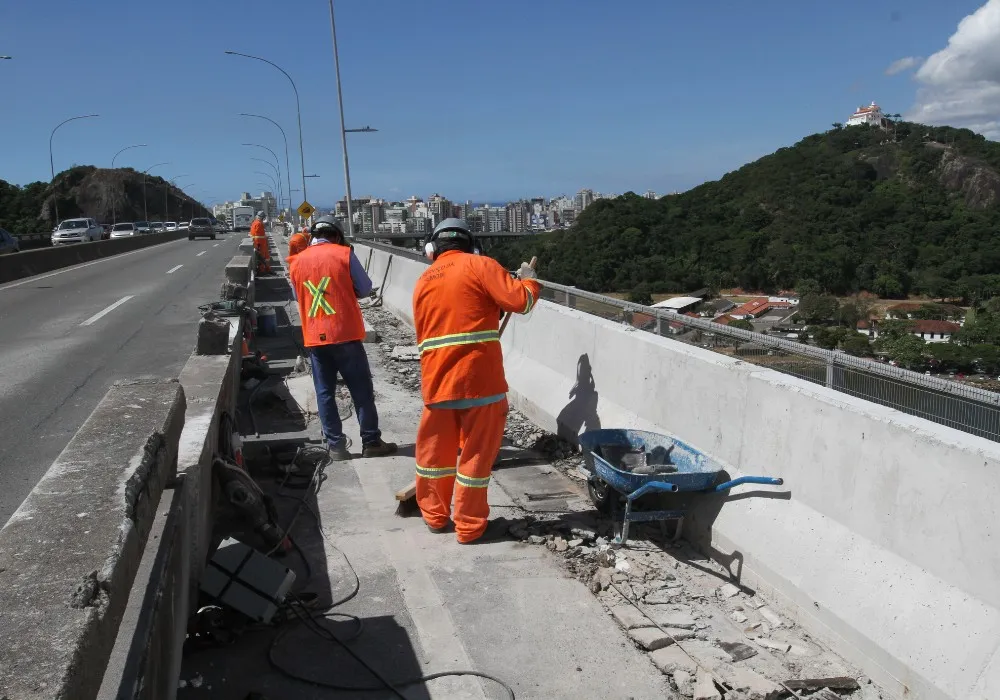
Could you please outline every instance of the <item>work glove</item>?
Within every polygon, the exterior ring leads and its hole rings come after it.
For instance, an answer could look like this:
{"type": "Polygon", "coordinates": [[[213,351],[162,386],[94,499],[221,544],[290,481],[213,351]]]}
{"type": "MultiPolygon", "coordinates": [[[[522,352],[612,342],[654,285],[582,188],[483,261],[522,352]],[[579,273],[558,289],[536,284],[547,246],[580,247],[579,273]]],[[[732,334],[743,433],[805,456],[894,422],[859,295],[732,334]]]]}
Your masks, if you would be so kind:
{"type": "Polygon", "coordinates": [[[522,280],[529,279],[537,279],[536,271],[526,262],[522,262],[518,271],[517,274],[518,279],[522,280]]]}

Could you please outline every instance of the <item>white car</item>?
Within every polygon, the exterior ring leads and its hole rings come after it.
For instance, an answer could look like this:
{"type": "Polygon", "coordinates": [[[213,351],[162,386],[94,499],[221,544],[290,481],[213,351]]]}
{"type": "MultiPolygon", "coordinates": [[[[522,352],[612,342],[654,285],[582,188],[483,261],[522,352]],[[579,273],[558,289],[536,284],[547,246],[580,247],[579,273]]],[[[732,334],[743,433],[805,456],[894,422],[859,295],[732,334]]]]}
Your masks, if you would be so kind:
{"type": "Polygon", "coordinates": [[[164,230],[164,222],[159,222],[153,221],[155,222],[150,222],[151,233],[162,233],[164,230]]]}
{"type": "Polygon", "coordinates": [[[189,222],[179,222],[177,225],[178,230],[184,230],[188,229],[189,225],[189,222]]]}
{"type": "Polygon", "coordinates": [[[175,222],[164,222],[164,231],[174,231],[178,230],[178,224],[175,222]]]}
{"type": "Polygon", "coordinates": [[[134,223],[119,223],[114,225],[110,234],[111,239],[130,237],[139,235],[139,231],[137,225],[134,223]]]}
{"type": "Polygon", "coordinates": [[[103,229],[94,219],[86,218],[72,219],[62,221],[52,234],[51,238],[52,246],[70,243],[98,241],[102,239],[103,229]]]}

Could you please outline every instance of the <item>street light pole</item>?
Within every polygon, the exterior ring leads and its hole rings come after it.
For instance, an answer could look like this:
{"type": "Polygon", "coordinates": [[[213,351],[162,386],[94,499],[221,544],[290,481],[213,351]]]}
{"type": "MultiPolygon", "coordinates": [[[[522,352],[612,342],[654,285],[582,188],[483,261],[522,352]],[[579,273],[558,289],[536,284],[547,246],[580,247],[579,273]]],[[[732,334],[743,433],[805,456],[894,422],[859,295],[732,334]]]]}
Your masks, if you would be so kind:
{"type": "MultiPolygon", "coordinates": [[[[164,220],[169,220],[169,208],[168,201],[169,189],[171,185],[175,185],[176,181],[177,180],[184,177],[189,177],[189,175],[183,174],[166,181],[165,188],[165,209],[164,220]]],[[[181,215],[183,215],[183,211],[181,211],[181,215]]]]}
{"type": "MultiPolygon", "coordinates": [[[[113,156],[112,160],[111,169],[114,170],[115,166],[115,161],[118,156],[125,151],[128,150],[141,147],[146,147],[146,144],[136,144],[134,145],[127,146],[121,149],[113,156]]],[[[114,197],[112,197],[113,211],[113,224],[117,223],[116,222],[116,201],[114,197]]]]}
{"type": "Polygon", "coordinates": [[[226,54],[240,56],[257,60],[264,62],[268,64],[282,72],[292,85],[296,100],[297,115],[299,135],[300,155],[300,161],[302,176],[302,187],[303,199],[307,199],[306,192],[303,135],[301,121],[301,112],[299,96],[296,85],[291,77],[286,71],[276,64],[266,59],[260,57],[232,51],[225,51],[226,54]]]}
{"type": "Polygon", "coordinates": [[[143,191],[144,213],[144,220],[148,222],[148,215],[146,195],[146,181],[148,172],[154,168],[169,164],[171,164],[168,162],[153,164],[143,171],[143,191]]]}
{"type": "Polygon", "coordinates": [[[353,219],[352,196],[350,183],[348,153],[347,147],[342,94],[340,72],[338,47],[335,24],[335,17],[333,0],[329,0],[329,8],[335,65],[336,81],[340,118],[341,136],[345,177],[347,213],[348,217],[348,237],[353,237],[353,219]]]}
{"type": "MultiPolygon", "coordinates": [[[[50,169],[52,184],[54,187],[54,163],[52,145],[54,135],[58,129],[68,122],[80,119],[100,117],[97,114],[84,115],[76,116],[65,120],[56,126],[52,131],[50,135],[49,147],[50,155],[50,169]]],[[[55,223],[57,226],[59,222],[58,203],[58,195],[54,192],[53,200],[55,211],[55,223]]]]}
{"type": "Polygon", "coordinates": [[[271,153],[274,158],[274,163],[261,159],[256,159],[267,163],[275,168],[278,177],[277,182],[277,192],[280,201],[282,194],[280,171],[280,164],[274,151],[267,147],[259,144],[252,144],[244,143],[243,146],[248,147],[256,147],[264,149],[271,153]]]}
{"type": "Polygon", "coordinates": [[[271,123],[278,128],[282,134],[285,148],[286,162],[286,182],[288,193],[288,198],[290,210],[294,212],[294,208],[292,206],[290,176],[289,153],[288,149],[287,138],[283,129],[277,122],[267,117],[260,115],[244,113],[240,113],[240,116],[256,118],[262,119],[271,123]]]}

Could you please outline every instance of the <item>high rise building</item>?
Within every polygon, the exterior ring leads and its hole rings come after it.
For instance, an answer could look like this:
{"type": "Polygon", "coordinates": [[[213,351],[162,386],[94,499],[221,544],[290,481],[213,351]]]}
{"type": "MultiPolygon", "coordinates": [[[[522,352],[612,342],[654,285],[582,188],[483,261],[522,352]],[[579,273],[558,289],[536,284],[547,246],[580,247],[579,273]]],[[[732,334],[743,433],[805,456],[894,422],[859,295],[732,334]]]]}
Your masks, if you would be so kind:
{"type": "Polygon", "coordinates": [[[649,190],[643,194],[644,198],[652,200],[654,200],[658,198],[658,196],[655,191],[649,190]]]}
{"type": "Polygon", "coordinates": [[[453,217],[453,205],[449,200],[438,194],[435,194],[430,197],[428,208],[433,225],[437,226],[442,220],[453,217]]]}
{"type": "Polygon", "coordinates": [[[529,213],[528,204],[522,200],[521,201],[508,203],[506,207],[507,226],[507,230],[513,232],[523,232],[528,230],[529,213]]]}
{"type": "Polygon", "coordinates": [[[588,189],[581,189],[576,195],[574,203],[576,211],[581,212],[594,202],[594,194],[592,190],[588,189]]]}

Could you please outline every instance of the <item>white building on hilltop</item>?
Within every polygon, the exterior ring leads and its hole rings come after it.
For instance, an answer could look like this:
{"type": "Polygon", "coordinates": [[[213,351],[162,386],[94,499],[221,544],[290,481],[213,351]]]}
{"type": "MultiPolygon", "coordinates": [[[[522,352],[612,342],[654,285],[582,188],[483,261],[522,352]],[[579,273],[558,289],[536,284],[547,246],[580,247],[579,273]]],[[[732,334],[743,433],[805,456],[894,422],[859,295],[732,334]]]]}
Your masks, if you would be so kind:
{"type": "Polygon", "coordinates": [[[868,107],[860,106],[846,123],[846,126],[863,125],[873,125],[881,127],[885,126],[886,119],[880,107],[873,101],[868,107]]]}

